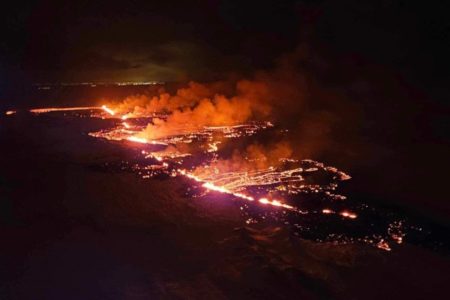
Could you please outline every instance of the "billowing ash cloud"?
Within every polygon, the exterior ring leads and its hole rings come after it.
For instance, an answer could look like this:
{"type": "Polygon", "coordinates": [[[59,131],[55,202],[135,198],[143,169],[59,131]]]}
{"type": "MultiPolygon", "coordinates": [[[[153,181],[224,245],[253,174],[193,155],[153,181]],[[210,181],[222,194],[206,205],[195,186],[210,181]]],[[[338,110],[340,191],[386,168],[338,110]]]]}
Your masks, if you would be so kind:
{"type": "Polygon", "coordinates": [[[207,85],[191,82],[188,87],[179,89],[174,96],[164,92],[155,97],[139,96],[129,97],[114,108],[122,112],[129,112],[134,115],[139,115],[157,112],[166,112],[170,114],[166,120],[156,119],[150,124],[139,135],[148,139],[153,139],[171,135],[182,134],[200,129],[205,126],[212,126],[235,125],[253,119],[267,118],[271,111],[267,87],[263,82],[243,80],[236,83],[233,89],[233,96],[225,96],[227,83],[216,83],[207,85]]]}
{"type": "MultiPolygon", "coordinates": [[[[310,158],[322,160],[328,155],[333,155],[333,161],[341,159],[348,161],[355,160],[375,152],[382,154],[383,149],[372,142],[368,143],[364,133],[370,125],[370,134],[375,134],[379,128],[394,130],[394,126],[390,127],[391,117],[379,122],[385,113],[390,113],[390,104],[393,100],[399,103],[407,99],[395,80],[387,71],[353,59],[330,58],[316,52],[304,45],[278,59],[276,68],[270,71],[260,71],[247,78],[209,83],[199,83],[193,82],[171,94],[162,90],[157,96],[139,95],[130,96],[119,103],[110,103],[116,110],[138,116],[155,112],[165,112],[170,115],[165,119],[156,119],[140,133],[140,137],[155,139],[171,135],[182,134],[208,126],[234,125],[254,120],[268,120],[287,131],[282,139],[264,141],[271,146],[262,145],[264,156],[272,157],[271,151],[277,147],[276,142],[288,146],[290,155],[278,155],[281,157],[310,158]],[[367,103],[377,103],[377,110],[367,111],[367,103]]],[[[409,116],[405,113],[402,118],[409,116]]]]}
{"type": "Polygon", "coordinates": [[[276,167],[281,163],[283,159],[287,159],[291,158],[293,151],[288,141],[280,141],[279,142],[269,143],[266,146],[258,143],[248,145],[244,150],[235,149],[233,152],[231,157],[226,159],[220,159],[213,161],[209,166],[200,166],[195,169],[194,174],[201,176],[206,177],[217,172],[224,173],[240,171],[248,171],[264,169],[272,167],[276,167]]]}

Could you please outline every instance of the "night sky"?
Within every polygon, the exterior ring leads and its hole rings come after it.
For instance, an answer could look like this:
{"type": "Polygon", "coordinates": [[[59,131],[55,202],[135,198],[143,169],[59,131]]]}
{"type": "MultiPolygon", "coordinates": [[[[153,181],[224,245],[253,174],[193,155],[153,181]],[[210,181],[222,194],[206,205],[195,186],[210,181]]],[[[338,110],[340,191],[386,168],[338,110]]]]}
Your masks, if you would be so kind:
{"type": "MultiPolygon", "coordinates": [[[[200,1],[48,1],[11,2],[1,13],[0,75],[3,82],[20,81],[42,82],[75,81],[142,81],[146,80],[169,81],[201,80],[206,81],[225,78],[231,74],[252,74],[255,70],[271,68],[282,54],[291,52],[298,46],[307,45],[320,53],[324,49],[334,55],[354,55],[388,68],[418,82],[442,83],[447,77],[447,55],[450,51],[448,33],[450,22],[441,1],[436,1],[434,5],[404,1],[377,1],[371,4],[353,0],[339,1],[232,1],[228,0],[200,1]]],[[[321,53],[325,63],[333,63],[329,54],[321,53]]]]}

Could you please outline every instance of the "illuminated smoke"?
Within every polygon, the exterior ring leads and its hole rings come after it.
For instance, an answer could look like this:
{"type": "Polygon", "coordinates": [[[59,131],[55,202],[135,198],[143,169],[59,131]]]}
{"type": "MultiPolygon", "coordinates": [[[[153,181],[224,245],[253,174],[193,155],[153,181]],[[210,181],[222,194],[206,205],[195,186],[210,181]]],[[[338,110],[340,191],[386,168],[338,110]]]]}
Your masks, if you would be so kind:
{"type": "Polygon", "coordinates": [[[279,65],[275,70],[268,72],[258,72],[246,79],[236,80],[203,84],[193,82],[171,94],[162,89],[156,97],[144,94],[130,96],[119,102],[111,102],[107,105],[126,118],[135,117],[154,117],[151,123],[139,133],[138,137],[150,140],[197,131],[208,126],[229,126],[244,123],[253,120],[268,120],[289,130],[285,139],[292,145],[293,155],[299,158],[319,158],[322,150],[328,150],[333,148],[335,125],[342,117],[348,121],[354,118],[354,109],[348,109],[349,105],[337,106],[336,103],[347,103],[335,91],[324,88],[311,76],[311,72],[302,66],[305,59],[305,54],[299,50],[280,59],[279,65]],[[162,113],[165,118],[159,118],[162,113]]]}
{"type": "Polygon", "coordinates": [[[265,146],[260,144],[251,144],[242,152],[235,150],[233,153],[231,158],[227,159],[217,159],[209,165],[205,167],[201,166],[195,170],[195,174],[200,174],[221,173],[241,171],[248,171],[265,169],[278,166],[283,161],[290,158],[293,152],[291,147],[287,142],[283,141],[275,144],[270,144],[265,146]]]}

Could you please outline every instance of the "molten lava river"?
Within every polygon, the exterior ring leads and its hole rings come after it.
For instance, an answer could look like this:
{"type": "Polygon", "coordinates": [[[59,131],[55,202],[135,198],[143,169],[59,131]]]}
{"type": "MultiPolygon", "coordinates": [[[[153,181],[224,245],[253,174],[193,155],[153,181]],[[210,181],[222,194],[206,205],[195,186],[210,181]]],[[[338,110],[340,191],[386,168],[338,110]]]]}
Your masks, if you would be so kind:
{"type": "MultiPolygon", "coordinates": [[[[169,179],[177,178],[186,182],[188,187],[185,192],[188,197],[200,197],[207,201],[232,201],[238,205],[242,213],[244,222],[249,226],[264,222],[286,227],[294,235],[319,242],[329,242],[338,244],[351,243],[363,243],[383,250],[390,251],[404,242],[410,233],[422,231],[421,227],[410,224],[406,218],[382,209],[375,208],[355,200],[349,199],[338,191],[350,180],[351,176],[336,168],[314,160],[298,160],[291,158],[278,158],[276,164],[270,165],[259,162],[258,158],[242,155],[238,159],[232,155],[236,147],[264,140],[269,136],[283,136],[287,131],[269,122],[250,122],[233,126],[199,127],[188,126],[177,129],[178,134],[160,135],[153,139],[146,138],[142,133],[148,124],[167,118],[165,113],[146,115],[119,114],[107,106],[97,107],[47,108],[29,110],[33,114],[51,114],[57,117],[99,118],[105,120],[105,127],[101,130],[87,133],[92,137],[119,144],[126,147],[139,146],[138,158],[133,157],[117,166],[111,163],[104,167],[131,171],[142,177],[150,180],[156,177],[169,179]]],[[[14,117],[15,111],[9,111],[7,117],[14,117]]]]}

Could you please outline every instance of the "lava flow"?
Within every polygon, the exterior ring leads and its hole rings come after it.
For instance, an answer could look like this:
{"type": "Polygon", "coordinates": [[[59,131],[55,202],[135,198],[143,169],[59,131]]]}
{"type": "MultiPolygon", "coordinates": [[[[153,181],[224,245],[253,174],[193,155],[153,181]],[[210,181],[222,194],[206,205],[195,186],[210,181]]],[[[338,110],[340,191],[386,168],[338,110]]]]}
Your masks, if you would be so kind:
{"type": "Polygon", "coordinates": [[[391,247],[389,243],[400,244],[405,240],[404,225],[401,220],[389,218],[379,222],[381,212],[371,209],[365,204],[347,201],[347,197],[337,192],[341,183],[350,179],[349,175],[335,168],[313,160],[299,160],[289,157],[288,152],[279,147],[277,155],[269,156],[258,143],[259,134],[283,135],[283,130],[277,130],[275,125],[267,121],[255,121],[238,124],[214,126],[197,126],[177,124],[178,128],[169,135],[159,135],[155,138],[148,138],[148,128],[156,129],[155,124],[160,124],[170,117],[170,113],[158,112],[136,115],[130,112],[118,112],[108,106],[104,105],[99,107],[42,108],[29,110],[35,114],[55,112],[86,111],[88,117],[112,120],[114,126],[90,133],[91,137],[118,142],[123,145],[140,144],[140,159],[135,163],[126,163],[135,172],[144,178],[160,176],[185,178],[192,185],[190,197],[203,197],[210,193],[220,193],[230,200],[234,199],[241,209],[247,224],[262,222],[275,222],[287,226],[297,235],[319,241],[327,241],[343,243],[360,242],[375,246],[380,249],[390,251],[391,247]],[[247,148],[237,151],[235,141],[246,144],[247,148]],[[373,220],[377,220],[379,227],[372,227],[373,220]],[[356,222],[353,228],[351,222],[356,222]]]}
{"type": "MultiPolygon", "coordinates": [[[[179,173],[188,177],[189,178],[201,183],[203,187],[210,191],[214,191],[231,195],[235,197],[249,201],[255,201],[255,198],[238,192],[234,192],[222,186],[218,186],[211,182],[206,181],[192,174],[187,172],[184,170],[180,170],[179,173]]],[[[282,207],[291,210],[295,210],[294,206],[288,205],[283,203],[278,200],[270,200],[266,198],[259,198],[258,201],[260,203],[274,206],[278,207],[282,207]]]]}
{"type": "Polygon", "coordinates": [[[103,109],[103,107],[97,107],[91,106],[93,107],[58,107],[44,108],[40,108],[30,109],[29,111],[32,113],[39,114],[53,112],[72,111],[92,110],[96,110],[103,109]]]}

